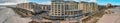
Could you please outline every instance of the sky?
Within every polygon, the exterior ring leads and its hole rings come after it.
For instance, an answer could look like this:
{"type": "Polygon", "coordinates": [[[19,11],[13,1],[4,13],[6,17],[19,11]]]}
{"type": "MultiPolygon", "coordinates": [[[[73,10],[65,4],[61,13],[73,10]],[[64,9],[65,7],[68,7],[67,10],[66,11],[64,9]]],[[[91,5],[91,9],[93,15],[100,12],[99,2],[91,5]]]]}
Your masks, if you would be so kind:
{"type": "MultiPolygon", "coordinates": [[[[98,4],[99,5],[105,5],[109,3],[111,3],[113,5],[120,5],[120,0],[72,0],[78,2],[83,1],[90,2],[94,2],[98,4]]],[[[50,0],[29,0],[29,2],[37,2],[41,4],[50,4],[50,0]]]]}
{"type": "MultiPolygon", "coordinates": [[[[15,5],[21,3],[34,2],[41,4],[48,4],[49,5],[51,3],[50,0],[0,0],[0,5],[15,5]]],[[[72,0],[78,2],[83,1],[90,2],[94,2],[98,4],[99,5],[106,5],[107,3],[111,3],[113,5],[120,5],[120,0],[72,0]]]]}
{"type": "Polygon", "coordinates": [[[0,0],[0,5],[17,5],[15,4],[21,3],[28,2],[28,0],[0,0]]]}

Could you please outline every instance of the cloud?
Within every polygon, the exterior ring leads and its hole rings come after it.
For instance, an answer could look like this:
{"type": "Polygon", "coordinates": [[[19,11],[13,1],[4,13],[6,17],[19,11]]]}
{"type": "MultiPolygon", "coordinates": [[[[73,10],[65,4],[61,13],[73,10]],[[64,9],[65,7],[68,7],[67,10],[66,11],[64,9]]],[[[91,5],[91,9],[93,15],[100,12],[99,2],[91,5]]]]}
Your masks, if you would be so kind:
{"type": "Polygon", "coordinates": [[[0,3],[0,5],[16,5],[18,3],[0,3]]]}
{"type": "MultiPolygon", "coordinates": [[[[0,5],[14,5],[20,3],[25,3],[29,1],[27,0],[0,0],[0,5]]],[[[72,0],[78,2],[83,1],[92,2],[96,2],[96,0],[72,0]]],[[[49,1],[45,2],[39,2],[39,4],[48,4],[48,5],[52,3],[49,1]]]]}
{"type": "MultiPolygon", "coordinates": [[[[96,0],[72,0],[78,2],[82,1],[91,2],[96,2],[96,0]]],[[[41,2],[38,4],[45,4],[50,5],[51,3],[51,1],[46,1],[48,2],[41,2]]]]}
{"type": "Polygon", "coordinates": [[[81,0],[72,0],[78,2],[81,0]]]}
{"type": "Polygon", "coordinates": [[[18,3],[24,3],[28,1],[26,0],[0,0],[0,5],[14,5],[18,3]]]}
{"type": "Polygon", "coordinates": [[[78,2],[82,1],[91,2],[96,2],[96,0],[72,0],[78,2]]]}
{"type": "Polygon", "coordinates": [[[52,3],[49,1],[45,2],[41,2],[38,4],[42,4],[49,5],[52,3]]]}
{"type": "Polygon", "coordinates": [[[96,0],[91,0],[88,2],[96,2],[96,0]]]}

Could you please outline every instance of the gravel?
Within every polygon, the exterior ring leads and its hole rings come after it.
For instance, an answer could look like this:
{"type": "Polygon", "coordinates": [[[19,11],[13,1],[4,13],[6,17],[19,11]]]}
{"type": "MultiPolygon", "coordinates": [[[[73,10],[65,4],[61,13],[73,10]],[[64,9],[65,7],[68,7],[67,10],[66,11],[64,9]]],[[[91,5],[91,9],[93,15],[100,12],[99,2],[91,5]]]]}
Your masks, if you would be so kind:
{"type": "Polygon", "coordinates": [[[12,9],[8,8],[0,8],[0,23],[27,23],[31,21],[32,21],[31,17],[23,18],[16,14],[12,9]]]}

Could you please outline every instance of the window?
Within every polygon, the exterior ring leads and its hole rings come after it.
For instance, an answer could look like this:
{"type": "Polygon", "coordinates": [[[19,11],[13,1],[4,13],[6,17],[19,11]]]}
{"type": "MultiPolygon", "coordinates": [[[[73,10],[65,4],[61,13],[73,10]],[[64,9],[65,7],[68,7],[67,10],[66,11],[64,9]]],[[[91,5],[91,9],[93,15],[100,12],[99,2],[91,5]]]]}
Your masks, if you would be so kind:
{"type": "Polygon", "coordinates": [[[55,13],[57,13],[56,11],[55,13]]]}
{"type": "Polygon", "coordinates": [[[59,13],[58,15],[60,15],[59,13]]]}
{"type": "Polygon", "coordinates": [[[58,11],[60,11],[59,9],[58,11]]]}
{"type": "Polygon", "coordinates": [[[59,11],[58,13],[60,13],[59,11]]]}
{"type": "Polygon", "coordinates": [[[57,15],[56,13],[55,15],[57,15]]]}
{"type": "Polygon", "coordinates": [[[66,14],[61,14],[64,15],[66,14]]]}
{"type": "Polygon", "coordinates": [[[60,5],[59,4],[57,8],[60,9],[60,5]]]}
{"type": "Polygon", "coordinates": [[[69,8],[69,6],[67,5],[65,5],[66,10],[70,9],[69,8]]]}

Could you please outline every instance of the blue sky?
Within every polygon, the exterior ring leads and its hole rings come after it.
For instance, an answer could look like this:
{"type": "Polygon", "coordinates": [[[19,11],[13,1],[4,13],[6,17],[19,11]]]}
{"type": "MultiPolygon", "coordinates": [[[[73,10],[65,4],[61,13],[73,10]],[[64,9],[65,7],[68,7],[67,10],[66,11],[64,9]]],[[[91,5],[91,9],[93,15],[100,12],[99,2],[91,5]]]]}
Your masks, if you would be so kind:
{"type": "MultiPolygon", "coordinates": [[[[79,2],[80,1],[84,1],[91,2],[95,2],[100,5],[106,5],[107,3],[111,3],[113,5],[120,5],[120,0],[73,0],[79,2]]],[[[28,2],[35,2],[41,4],[50,4],[51,3],[50,0],[28,0],[28,2]]]]}
{"type": "Polygon", "coordinates": [[[105,4],[110,3],[114,5],[120,5],[120,0],[96,0],[97,3],[101,5],[107,5],[105,4]]]}

